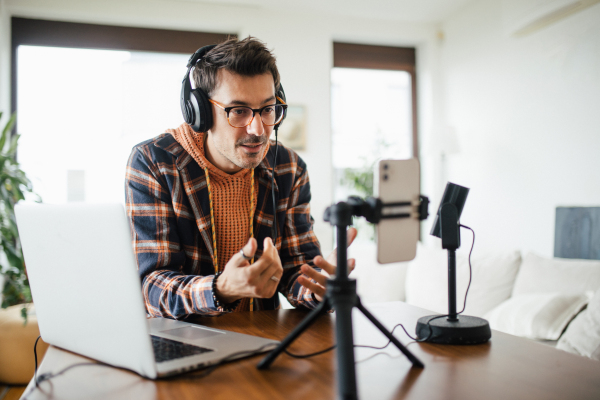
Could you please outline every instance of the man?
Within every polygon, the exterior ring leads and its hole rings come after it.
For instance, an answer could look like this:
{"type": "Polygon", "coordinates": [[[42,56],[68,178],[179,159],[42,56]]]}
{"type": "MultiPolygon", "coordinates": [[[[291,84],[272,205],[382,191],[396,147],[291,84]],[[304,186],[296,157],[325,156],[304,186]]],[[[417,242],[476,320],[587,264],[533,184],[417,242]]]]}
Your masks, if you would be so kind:
{"type": "MultiPolygon", "coordinates": [[[[269,141],[274,128],[282,120],[285,104],[275,96],[280,85],[275,59],[262,42],[249,37],[243,40],[231,39],[209,50],[192,69],[194,82],[209,98],[213,122],[207,132],[196,132],[187,123],[134,147],[128,163],[126,177],[126,203],[133,234],[133,242],[143,286],[143,294],[148,313],[152,316],[183,318],[190,314],[217,315],[223,312],[274,309],[280,307],[277,291],[283,293],[294,307],[315,308],[325,295],[326,274],[335,274],[335,252],[326,260],[321,257],[319,244],[313,231],[309,205],[311,195],[306,165],[296,153],[285,147],[269,141]],[[272,168],[277,153],[274,181],[277,208],[275,217],[271,188],[272,168]],[[276,243],[271,239],[273,223],[277,221],[276,243]],[[312,260],[317,269],[307,265],[312,260]]],[[[356,231],[350,228],[348,243],[354,239],[356,231]]],[[[349,271],[354,265],[354,260],[349,260],[349,271]]]]}

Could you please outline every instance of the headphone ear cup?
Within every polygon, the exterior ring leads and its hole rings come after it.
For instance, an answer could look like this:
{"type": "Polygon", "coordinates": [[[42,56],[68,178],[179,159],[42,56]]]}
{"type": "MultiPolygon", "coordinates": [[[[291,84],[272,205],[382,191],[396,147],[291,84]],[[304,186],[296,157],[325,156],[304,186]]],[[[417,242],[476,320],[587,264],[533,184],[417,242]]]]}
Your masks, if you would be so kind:
{"type": "Polygon", "coordinates": [[[189,78],[187,74],[182,83],[180,98],[180,105],[183,117],[185,122],[190,125],[194,124],[194,119],[193,106],[190,101],[189,97],[190,87],[189,78]]]}
{"type": "Polygon", "coordinates": [[[207,96],[201,89],[195,89],[191,91],[190,96],[191,102],[193,106],[195,118],[193,124],[190,124],[193,130],[197,132],[205,132],[209,130],[212,126],[212,108],[207,96]]]}
{"type": "MultiPolygon", "coordinates": [[[[284,104],[279,100],[280,98],[285,102],[287,102],[286,98],[285,93],[281,84],[280,84],[276,94],[277,97],[276,104],[284,104]]],[[[276,126],[276,128],[279,128],[285,119],[287,115],[287,109],[284,109],[283,115],[281,120],[276,126]]]]}
{"type": "Polygon", "coordinates": [[[191,104],[189,100],[185,101],[185,102],[183,110],[184,120],[187,124],[192,125],[194,122],[194,118],[193,107],[191,104]]]}
{"type": "Polygon", "coordinates": [[[197,97],[193,90],[190,93],[190,99],[186,104],[189,105],[189,109],[186,105],[186,113],[189,112],[191,116],[189,124],[194,131],[199,132],[201,122],[202,122],[200,110],[197,97]]]}
{"type": "Polygon", "coordinates": [[[183,79],[180,97],[180,105],[184,120],[195,132],[205,132],[211,128],[212,124],[212,107],[208,100],[208,96],[200,89],[192,89],[190,81],[190,73],[198,61],[204,57],[204,56],[217,45],[209,45],[199,49],[189,58],[187,66],[187,72],[183,79]]]}

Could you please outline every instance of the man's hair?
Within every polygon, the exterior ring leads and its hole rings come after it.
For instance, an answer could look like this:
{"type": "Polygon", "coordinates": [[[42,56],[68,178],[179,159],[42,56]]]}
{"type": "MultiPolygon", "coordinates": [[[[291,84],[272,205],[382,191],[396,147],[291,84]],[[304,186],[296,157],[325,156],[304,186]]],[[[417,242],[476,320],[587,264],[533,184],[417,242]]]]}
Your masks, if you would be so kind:
{"type": "Polygon", "coordinates": [[[237,74],[250,77],[267,73],[271,73],[273,77],[276,92],[280,84],[280,76],[276,65],[276,61],[274,56],[264,43],[253,37],[249,36],[241,41],[236,38],[231,38],[211,49],[196,65],[193,71],[192,76],[196,87],[202,89],[210,98],[217,85],[217,74],[219,69],[224,69],[237,74]]]}

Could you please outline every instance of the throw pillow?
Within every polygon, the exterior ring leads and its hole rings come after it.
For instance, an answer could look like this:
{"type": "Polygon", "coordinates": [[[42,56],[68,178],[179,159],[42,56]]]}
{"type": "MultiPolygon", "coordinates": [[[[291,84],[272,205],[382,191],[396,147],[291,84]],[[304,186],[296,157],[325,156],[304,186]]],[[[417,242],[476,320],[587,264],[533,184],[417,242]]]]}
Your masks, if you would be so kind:
{"type": "Polygon", "coordinates": [[[594,291],[600,287],[600,261],[592,260],[582,260],[554,258],[547,258],[529,253],[524,258],[515,282],[512,296],[533,293],[550,293],[555,292],[575,294],[582,294],[588,291],[594,291]]]}
{"type": "Polygon", "coordinates": [[[600,288],[595,293],[587,308],[579,314],[569,325],[557,344],[557,348],[573,353],[585,356],[596,360],[600,360],[600,288]]]}
{"type": "Polygon", "coordinates": [[[586,294],[574,295],[559,293],[533,293],[513,296],[486,314],[484,318],[488,320],[492,329],[515,335],[533,339],[552,340],[558,340],[566,326],[588,302],[591,296],[586,294]]]}

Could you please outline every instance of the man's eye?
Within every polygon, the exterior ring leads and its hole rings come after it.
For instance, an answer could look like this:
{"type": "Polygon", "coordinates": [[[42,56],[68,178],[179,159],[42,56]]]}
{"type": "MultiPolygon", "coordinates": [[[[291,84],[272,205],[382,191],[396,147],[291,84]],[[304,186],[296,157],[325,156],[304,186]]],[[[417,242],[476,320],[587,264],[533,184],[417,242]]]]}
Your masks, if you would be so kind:
{"type": "Polygon", "coordinates": [[[274,107],[270,106],[269,107],[265,107],[262,112],[268,114],[269,114],[273,112],[274,112],[274,107]]]}
{"type": "Polygon", "coordinates": [[[242,116],[247,115],[249,111],[247,109],[243,108],[235,108],[231,110],[231,114],[232,113],[236,116],[242,116]]]}

